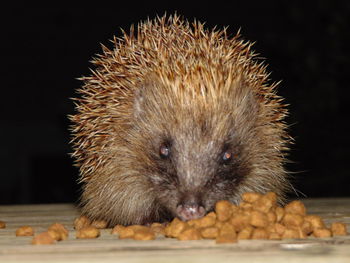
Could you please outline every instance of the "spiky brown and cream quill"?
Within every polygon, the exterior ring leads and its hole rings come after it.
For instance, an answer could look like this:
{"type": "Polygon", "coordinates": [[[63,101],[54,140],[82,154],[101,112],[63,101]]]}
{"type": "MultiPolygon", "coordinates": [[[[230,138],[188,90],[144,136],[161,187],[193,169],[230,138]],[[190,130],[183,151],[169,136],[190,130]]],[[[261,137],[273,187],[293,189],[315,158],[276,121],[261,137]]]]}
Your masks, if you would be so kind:
{"type": "Polygon", "coordinates": [[[81,198],[83,213],[94,219],[105,219],[111,224],[139,224],[170,219],[175,216],[185,219],[196,218],[211,210],[216,200],[225,199],[237,202],[241,193],[248,191],[266,192],[275,191],[282,198],[288,184],[283,166],[289,139],[284,121],[287,111],[281,97],[276,94],[275,84],[269,85],[267,67],[256,60],[250,43],[242,41],[239,36],[229,37],[226,30],[206,30],[203,24],[196,21],[192,24],[176,15],[165,16],[139,24],[135,33],[134,26],[120,38],[114,38],[112,50],[103,46],[103,53],[92,60],[95,67],[90,76],[82,78],[84,85],[78,90],[80,97],[75,99],[77,113],[71,116],[74,151],[73,155],[80,170],[83,192],[81,198]]]}

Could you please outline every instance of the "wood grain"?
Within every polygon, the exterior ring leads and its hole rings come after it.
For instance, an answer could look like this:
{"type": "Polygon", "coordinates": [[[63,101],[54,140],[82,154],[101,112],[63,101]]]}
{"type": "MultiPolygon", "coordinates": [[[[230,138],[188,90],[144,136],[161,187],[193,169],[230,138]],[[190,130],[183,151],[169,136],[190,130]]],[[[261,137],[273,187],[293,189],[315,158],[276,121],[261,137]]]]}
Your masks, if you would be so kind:
{"type": "MultiPolygon", "coordinates": [[[[119,240],[116,235],[110,235],[110,229],[102,230],[100,238],[91,240],[76,239],[72,222],[79,213],[75,206],[71,204],[54,204],[52,205],[30,205],[0,206],[0,220],[5,221],[7,225],[5,229],[0,229],[0,262],[125,262],[215,262],[301,262],[305,263],[312,262],[350,262],[350,236],[320,239],[310,238],[306,240],[289,240],[277,241],[249,240],[241,241],[235,244],[226,244],[218,245],[212,240],[188,241],[179,241],[172,239],[162,238],[152,241],[119,240]],[[32,237],[16,237],[15,232],[18,227],[25,225],[33,226],[37,233],[44,231],[54,222],[59,222],[65,225],[70,231],[69,239],[53,245],[30,245],[32,237]]],[[[327,224],[337,221],[347,222],[348,232],[350,224],[350,198],[338,198],[336,199],[303,199],[309,214],[316,214],[322,216],[327,224]]]]}

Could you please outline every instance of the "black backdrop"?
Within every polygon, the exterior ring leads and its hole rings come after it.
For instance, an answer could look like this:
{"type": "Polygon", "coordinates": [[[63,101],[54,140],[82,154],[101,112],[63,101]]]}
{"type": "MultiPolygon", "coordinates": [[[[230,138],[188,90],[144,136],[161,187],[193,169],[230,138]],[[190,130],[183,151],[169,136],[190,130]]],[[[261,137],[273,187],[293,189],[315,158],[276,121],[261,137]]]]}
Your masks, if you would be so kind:
{"type": "Polygon", "coordinates": [[[349,35],[350,2],[326,0],[313,1],[276,1],[229,1],[230,4],[208,3],[167,6],[148,2],[115,4],[110,6],[98,2],[93,5],[70,6],[58,5],[54,6],[10,5],[1,7],[1,67],[0,140],[1,144],[0,159],[0,204],[27,203],[74,202],[80,194],[76,182],[78,175],[68,154],[70,150],[67,114],[74,113],[73,104],[69,98],[74,96],[74,90],[81,84],[76,78],[89,73],[89,59],[101,50],[99,43],[107,44],[114,34],[120,34],[119,28],[129,29],[130,24],[160,14],[178,12],[191,20],[195,18],[207,22],[208,27],[229,25],[229,31],[233,34],[240,28],[244,38],[256,42],[254,49],[267,59],[272,80],[282,80],[279,91],[290,105],[290,131],[295,141],[290,157],[293,162],[287,166],[293,173],[295,187],[309,197],[350,196],[349,147],[347,124],[349,118],[346,110],[349,91],[348,83],[349,35]]]}

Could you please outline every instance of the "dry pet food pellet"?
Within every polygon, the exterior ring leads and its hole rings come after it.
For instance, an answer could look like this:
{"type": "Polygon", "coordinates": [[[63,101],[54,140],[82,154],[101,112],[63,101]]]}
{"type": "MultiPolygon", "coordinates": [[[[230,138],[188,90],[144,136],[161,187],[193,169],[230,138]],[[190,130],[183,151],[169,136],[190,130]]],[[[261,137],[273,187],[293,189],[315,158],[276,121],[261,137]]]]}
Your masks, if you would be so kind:
{"type": "Polygon", "coordinates": [[[287,228],[283,225],[279,223],[275,223],[274,226],[275,232],[281,236],[282,235],[283,235],[286,229],[287,228]]]}
{"type": "Polygon", "coordinates": [[[132,228],[128,227],[123,227],[125,228],[120,228],[119,231],[119,237],[120,239],[124,239],[133,238],[135,233],[135,232],[132,228]]]}
{"type": "Polygon", "coordinates": [[[56,242],[48,232],[43,232],[39,234],[34,236],[31,243],[35,245],[41,245],[54,244],[56,242]]]}
{"type": "Polygon", "coordinates": [[[216,218],[215,213],[213,216],[213,213],[209,213],[209,214],[201,218],[197,219],[195,219],[187,221],[187,224],[190,226],[197,228],[209,227],[214,226],[216,222],[216,218]]]}
{"type": "Polygon", "coordinates": [[[214,226],[218,228],[219,229],[223,226],[224,222],[219,221],[217,220],[214,226]]]}
{"type": "Polygon", "coordinates": [[[133,225],[126,227],[118,225],[112,230],[112,233],[116,233],[119,234],[119,238],[122,239],[146,240],[154,240],[157,234],[161,233],[160,232],[159,228],[162,228],[164,232],[164,228],[161,224],[155,223],[150,227],[139,225],[133,225]],[[158,233],[155,232],[158,231],[158,233]]]}
{"type": "Polygon", "coordinates": [[[219,229],[215,227],[207,227],[209,228],[205,228],[201,229],[201,236],[206,239],[214,239],[218,236],[219,232],[219,229]]]}
{"type": "Polygon", "coordinates": [[[301,228],[305,235],[307,235],[311,234],[313,229],[311,223],[308,221],[304,221],[301,227],[301,228]]]}
{"type": "Polygon", "coordinates": [[[244,210],[251,210],[253,207],[254,206],[250,203],[245,202],[241,202],[239,205],[239,209],[240,208],[244,210]]]}
{"type": "Polygon", "coordinates": [[[156,228],[160,227],[164,228],[165,227],[164,224],[156,222],[154,223],[152,223],[150,227],[152,228],[156,228]]]}
{"type": "Polygon", "coordinates": [[[253,203],[253,208],[258,211],[265,213],[268,213],[272,207],[273,208],[277,203],[277,198],[276,194],[272,192],[268,192],[268,193],[264,195],[253,203]]]}
{"type": "Polygon", "coordinates": [[[305,221],[310,222],[313,230],[320,228],[325,228],[325,225],[323,221],[320,216],[314,215],[306,215],[304,218],[305,221]]]}
{"type": "Polygon", "coordinates": [[[208,213],[208,215],[198,220],[199,224],[198,222],[198,227],[200,228],[211,227],[215,225],[216,221],[216,216],[210,215],[208,213]]]}
{"type": "Polygon", "coordinates": [[[187,228],[189,227],[187,223],[180,220],[181,219],[176,218],[165,228],[165,232],[166,236],[171,237],[178,237],[180,234],[182,232],[187,228]]]}
{"type": "Polygon", "coordinates": [[[19,228],[16,231],[16,236],[33,236],[34,234],[34,229],[32,227],[28,226],[23,226],[19,228]]]}
{"type": "Polygon", "coordinates": [[[258,211],[253,211],[251,212],[250,221],[250,225],[251,225],[255,227],[267,227],[269,222],[268,218],[266,214],[258,211]]]}
{"type": "Polygon", "coordinates": [[[50,225],[48,229],[52,229],[63,232],[64,233],[68,236],[69,233],[68,229],[64,227],[65,226],[59,223],[53,223],[55,224],[50,225]]]}
{"type": "Polygon", "coordinates": [[[221,227],[219,230],[219,235],[224,235],[228,234],[231,235],[236,233],[236,229],[233,226],[233,225],[228,222],[225,222],[221,227]]]}
{"type": "Polygon", "coordinates": [[[90,226],[91,222],[90,219],[85,216],[81,216],[77,218],[74,221],[74,229],[79,230],[86,227],[90,226]]]}
{"type": "Polygon", "coordinates": [[[156,227],[158,228],[152,228],[152,230],[156,236],[165,236],[165,227],[162,228],[158,227],[160,228],[156,227]]]}
{"type": "Polygon", "coordinates": [[[317,228],[313,230],[313,233],[314,237],[322,238],[326,237],[330,237],[332,236],[332,232],[329,229],[325,228],[317,228]]]}
{"type": "Polygon", "coordinates": [[[121,230],[127,228],[125,226],[121,225],[117,225],[112,229],[111,234],[119,234],[121,230]]]}
{"type": "Polygon", "coordinates": [[[238,233],[237,238],[239,240],[251,239],[252,233],[254,229],[252,226],[248,226],[244,228],[238,233]]]}
{"type": "Polygon", "coordinates": [[[230,221],[234,228],[238,231],[242,230],[244,228],[249,225],[250,221],[250,216],[246,214],[242,214],[240,213],[231,218],[231,221],[230,221]]]}
{"type": "Polygon", "coordinates": [[[215,206],[215,210],[217,218],[220,221],[225,221],[229,219],[231,217],[232,213],[232,206],[230,202],[226,200],[220,200],[222,201],[218,201],[215,206]]]}
{"type": "Polygon", "coordinates": [[[298,214],[302,216],[305,216],[306,212],[306,209],[304,205],[301,201],[297,200],[291,202],[284,207],[285,213],[296,214],[298,214]]]}
{"type": "Polygon", "coordinates": [[[248,203],[253,203],[259,199],[262,195],[258,193],[252,192],[247,192],[242,194],[242,200],[248,203]]]}
{"type": "Polygon", "coordinates": [[[331,224],[331,229],[333,236],[342,236],[347,235],[347,229],[345,224],[340,222],[335,222],[331,224]]]}
{"type": "Polygon", "coordinates": [[[95,227],[99,229],[103,229],[107,228],[108,223],[104,220],[94,220],[93,222],[92,220],[91,226],[95,227]]]}
{"type": "Polygon", "coordinates": [[[153,223],[151,226],[151,230],[157,235],[165,235],[165,226],[163,224],[159,223],[153,223]]]}
{"type": "Polygon", "coordinates": [[[286,227],[295,227],[303,225],[304,219],[301,215],[297,214],[293,214],[287,213],[284,215],[283,222],[286,227]]]}
{"type": "Polygon", "coordinates": [[[188,226],[198,228],[200,228],[200,220],[198,219],[192,219],[188,221],[187,222],[188,226]]]}
{"type": "Polygon", "coordinates": [[[0,221],[0,229],[6,228],[6,223],[4,221],[0,221]]]}
{"type": "Polygon", "coordinates": [[[286,228],[283,234],[282,235],[282,239],[295,239],[299,238],[299,232],[295,229],[290,228],[286,228]]]}
{"type": "MultiPolygon", "coordinates": [[[[212,211],[213,212],[208,213],[205,217],[212,217],[216,219],[216,213],[212,211]]],[[[231,207],[233,206],[232,204],[231,207]]]]}
{"type": "Polygon", "coordinates": [[[274,223],[278,222],[277,221],[277,219],[276,212],[272,211],[270,211],[266,214],[267,216],[268,222],[269,224],[274,223]]]}
{"type": "MultiPolygon", "coordinates": [[[[58,223],[53,223],[48,229],[48,231],[56,231],[57,232],[57,236],[56,236],[55,240],[59,241],[62,240],[66,240],[68,236],[69,232],[62,224],[58,223]]],[[[53,232],[51,233],[54,234],[53,232]]]]}
{"type": "Polygon", "coordinates": [[[48,234],[55,240],[57,241],[61,241],[62,240],[61,233],[58,231],[54,229],[51,229],[47,230],[48,234]]]}
{"type": "Polygon", "coordinates": [[[134,234],[133,239],[136,240],[154,240],[155,238],[155,233],[149,228],[147,229],[141,229],[137,231],[134,232],[134,234]]]}
{"type": "Polygon", "coordinates": [[[198,229],[192,227],[190,228],[189,228],[180,233],[177,237],[178,240],[183,240],[181,241],[188,240],[199,240],[201,239],[201,235],[198,229]]]}
{"type": "Polygon", "coordinates": [[[82,228],[78,230],[77,230],[76,234],[76,238],[82,239],[91,238],[97,238],[100,234],[99,228],[98,230],[97,228],[90,226],[82,228]]]}

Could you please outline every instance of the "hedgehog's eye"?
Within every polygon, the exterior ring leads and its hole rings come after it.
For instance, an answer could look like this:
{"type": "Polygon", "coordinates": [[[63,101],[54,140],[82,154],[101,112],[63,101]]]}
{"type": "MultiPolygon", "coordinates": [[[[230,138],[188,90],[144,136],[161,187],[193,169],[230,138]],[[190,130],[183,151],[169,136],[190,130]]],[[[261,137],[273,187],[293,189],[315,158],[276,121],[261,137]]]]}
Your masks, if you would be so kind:
{"type": "Polygon", "coordinates": [[[170,149],[169,145],[168,145],[164,143],[162,144],[161,145],[159,149],[159,153],[160,157],[165,159],[169,157],[170,153],[170,149]]]}
{"type": "Polygon", "coordinates": [[[232,159],[233,155],[231,151],[225,151],[222,156],[222,160],[224,164],[226,164],[232,159]]]}

